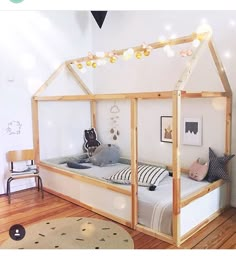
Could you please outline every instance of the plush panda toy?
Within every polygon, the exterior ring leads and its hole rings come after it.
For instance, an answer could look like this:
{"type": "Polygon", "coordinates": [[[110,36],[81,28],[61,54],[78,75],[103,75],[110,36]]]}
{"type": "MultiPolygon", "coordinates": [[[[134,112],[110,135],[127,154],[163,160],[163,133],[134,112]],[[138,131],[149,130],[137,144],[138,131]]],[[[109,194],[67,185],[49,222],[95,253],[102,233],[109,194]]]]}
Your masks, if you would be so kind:
{"type": "Polygon", "coordinates": [[[91,157],[98,146],[102,144],[97,140],[97,136],[96,132],[94,128],[90,128],[92,129],[85,130],[84,133],[84,141],[85,139],[84,148],[86,152],[87,152],[89,157],[91,157]]]}

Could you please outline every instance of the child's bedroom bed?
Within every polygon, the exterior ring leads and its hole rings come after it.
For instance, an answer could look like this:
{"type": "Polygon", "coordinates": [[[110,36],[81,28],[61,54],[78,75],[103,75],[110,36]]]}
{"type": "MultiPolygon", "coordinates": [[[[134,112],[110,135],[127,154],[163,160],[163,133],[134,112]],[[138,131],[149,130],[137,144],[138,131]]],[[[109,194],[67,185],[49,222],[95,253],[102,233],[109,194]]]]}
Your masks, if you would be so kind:
{"type": "MultiPolygon", "coordinates": [[[[46,168],[40,168],[41,175],[44,180],[44,185],[48,191],[53,191],[74,202],[85,204],[88,208],[98,212],[102,209],[103,214],[120,222],[127,225],[131,225],[131,203],[130,199],[131,193],[131,188],[129,184],[117,184],[108,180],[111,176],[131,166],[123,163],[119,163],[102,167],[93,165],[89,163],[82,164],[92,168],[86,169],[81,169],[69,168],[66,163],[62,163],[67,157],[59,158],[48,159],[41,162],[41,166],[49,166],[52,172],[48,172],[46,168]],[[65,185],[70,186],[70,190],[66,189],[65,185]]],[[[171,172],[161,165],[160,169],[165,170],[165,173],[154,191],[150,191],[148,186],[145,184],[138,185],[138,225],[149,228],[158,234],[164,234],[167,241],[171,241],[172,231],[172,184],[173,180],[171,172]]],[[[181,236],[186,235],[194,226],[207,218],[212,217],[212,214],[225,207],[226,199],[226,186],[222,181],[222,186],[208,194],[191,203],[187,204],[181,209],[181,236]]],[[[181,199],[183,200],[189,196],[205,190],[211,191],[213,185],[206,181],[199,182],[189,178],[187,174],[181,174],[181,199]]]]}
{"type": "MultiPolygon", "coordinates": [[[[222,65],[216,53],[209,33],[198,34],[194,33],[185,37],[150,44],[153,50],[169,45],[179,45],[193,42],[196,38],[200,41],[200,45],[192,55],[182,75],[175,85],[174,91],[139,92],[111,94],[92,94],[74,69],[80,64],[91,60],[91,56],[67,61],[57,69],[39,90],[35,94],[32,99],[34,145],[37,155],[36,163],[38,164],[45,189],[65,199],[80,205],[130,227],[154,236],[170,243],[174,243],[178,246],[220,214],[229,204],[229,183],[220,179],[211,183],[204,181],[199,182],[190,179],[181,166],[181,144],[180,140],[182,105],[182,101],[193,101],[197,103],[199,99],[207,100],[215,98],[224,98],[226,103],[224,119],[225,133],[224,146],[220,148],[226,155],[230,155],[231,145],[232,92],[222,65]],[[74,149],[73,154],[81,152],[72,147],[78,144],[78,135],[89,127],[97,128],[99,111],[97,102],[108,101],[119,101],[126,100],[129,104],[130,120],[123,123],[129,123],[126,136],[130,142],[128,159],[130,157],[131,175],[131,184],[115,184],[105,179],[127,166],[123,163],[118,163],[112,166],[102,167],[93,166],[89,169],[78,170],[67,168],[64,164],[60,164],[61,160],[60,156],[65,156],[63,145],[69,145],[70,150],[74,149]],[[160,150],[159,154],[163,153],[173,156],[168,157],[169,161],[165,177],[161,180],[154,191],[150,191],[146,186],[138,186],[138,164],[141,146],[139,145],[138,140],[143,142],[141,129],[138,125],[138,115],[141,108],[139,104],[142,100],[146,102],[154,100],[161,104],[165,101],[171,106],[168,110],[172,117],[172,143],[166,151],[160,150]],[[206,44],[208,46],[225,91],[187,92],[183,90],[198,59],[198,54],[206,44]],[[78,94],[74,88],[72,93],[66,93],[68,84],[60,84],[59,94],[52,90],[47,91],[50,84],[60,72],[66,70],[80,87],[82,93],[78,94]],[[71,103],[70,111],[65,112],[66,106],[62,104],[71,103]],[[57,122],[52,122],[56,112],[60,114],[57,122]],[[50,149],[48,145],[49,141],[54,143],[50,149]],[[168,176],[170,171],[173,176],[168,176]],[[80,116],[81,120],[75,120],[80,116]]],[[[116,51],[117,56],[122,55],[127,49],[116,51]]],[[[135,51],[144,51],[143,46],[136,46],[135,51]]],[[[213,122],[212,113],[204,121],[213,122]]],[[[207,138],[209,139],[215,127],[211,127],[207,138]]],[[[219,112],[212,112],[218,118],[219,112]]],[[[122,148],[127,151],[127,144],[122,148]]],[[[109,54],[105,54],[105,58],[109,58],[109,54]]],[[[185,151],[186,155],[190,156],[189,152],[185,151]]],[[[207,77],[205,77],[205,84],[207,84],[207,77]]],[[[195,152],[191,147],[190,152],[195,152]]],[[[96,56],[92,56],[96,62],[96,56]]],[[[155,112],[155,117],[159,114],[155,112]]]]}

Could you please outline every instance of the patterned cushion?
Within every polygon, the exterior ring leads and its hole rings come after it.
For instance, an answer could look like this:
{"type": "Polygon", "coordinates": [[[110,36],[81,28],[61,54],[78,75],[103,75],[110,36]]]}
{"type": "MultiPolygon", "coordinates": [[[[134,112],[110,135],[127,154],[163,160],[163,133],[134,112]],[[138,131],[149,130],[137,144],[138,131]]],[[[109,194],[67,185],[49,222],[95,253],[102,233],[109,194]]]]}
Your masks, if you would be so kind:
{"type": "Polygon", "coordinates": [[[198,181],[202,181],[206,176],[208,172],[209,164],[208,162],[204,164],[202,164],[198,161],[201,160],[198,158],[197,160],[193,162],[191,166],[189,168],[189,177],[194,180],[198,181]]]}
{"type": "Polygon", "coordinates": [[[209,161],[210,161],[208,173],[206,177],[206,180],[209,182],[213,182],[219,179],[223,179],[229,181],[230,179],[230,178],[226,171],[226,167],[227,163],[236,155],[226,155],[219,157],[217,157],[217,156],[211,148],[209,148],[209,161]]]}
{"type": "MultiPolygon", "coordinates": [[[[165,169],[166,168],[149,165],[139,165],[138,168],[138,184],[143,186],[153,184],[158,185],[161,180],[165,177],[169,175],[169,171],[165,169]]],[[[107,178],[106,179],[115,183],[126,184],[130,184],[131,182],[131,167],[129,166],[120,171],[113,175],[107,178]]]]}

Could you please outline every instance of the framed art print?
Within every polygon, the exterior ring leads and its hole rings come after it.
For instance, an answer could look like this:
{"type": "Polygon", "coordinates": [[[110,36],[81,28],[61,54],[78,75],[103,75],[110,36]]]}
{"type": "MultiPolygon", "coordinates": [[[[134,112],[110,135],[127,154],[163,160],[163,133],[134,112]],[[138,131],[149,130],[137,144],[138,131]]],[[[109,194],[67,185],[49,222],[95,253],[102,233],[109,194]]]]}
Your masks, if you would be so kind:
{"type": "Polygon", "coordinates": [[[160,119],[160,140],[161,142],[165,142],[172,143],[173,130],[172,127],[172,116],[161,116],[160,119]]]}
{"type": "Polygon", "coordinates": [[[184,118],[183,121],[183,144],[188,145],[202,146],[202,118],[184,118]]]}

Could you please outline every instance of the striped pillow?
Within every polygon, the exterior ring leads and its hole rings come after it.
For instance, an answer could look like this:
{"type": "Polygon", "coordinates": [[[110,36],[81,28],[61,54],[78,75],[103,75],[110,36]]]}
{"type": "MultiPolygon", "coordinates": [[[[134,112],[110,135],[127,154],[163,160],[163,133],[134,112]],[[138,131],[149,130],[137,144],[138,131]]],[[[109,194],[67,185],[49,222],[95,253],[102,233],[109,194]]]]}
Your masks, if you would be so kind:
{"type": "MultiPolygon", "coordinates": [[[[139,165],[138,168],[138,184],[141,185],[149,185],[153,184],[158,185],[160,181],[164,178],[169,175],[169,171],[165,169],[166,168],[149,165],[139,165]]],[[[109,177],[106,179],[112,182],[122,184],[126,184],[131,183],[131,167],[129,166],[109,177]]]]}

